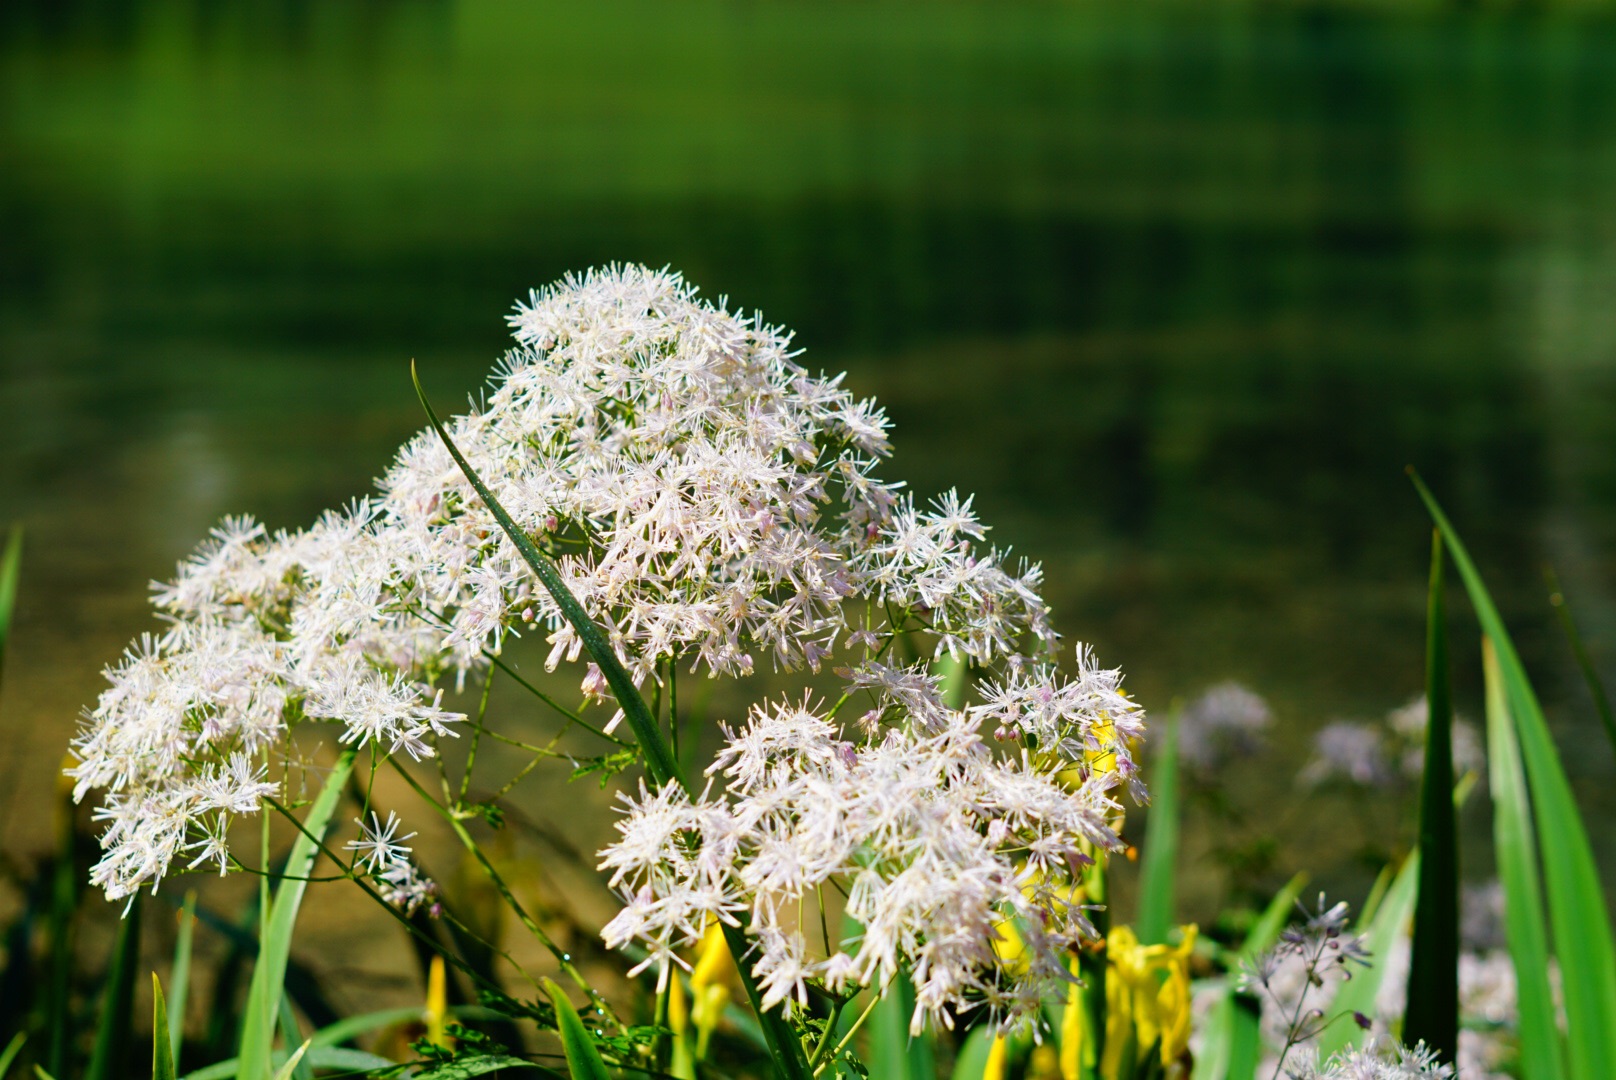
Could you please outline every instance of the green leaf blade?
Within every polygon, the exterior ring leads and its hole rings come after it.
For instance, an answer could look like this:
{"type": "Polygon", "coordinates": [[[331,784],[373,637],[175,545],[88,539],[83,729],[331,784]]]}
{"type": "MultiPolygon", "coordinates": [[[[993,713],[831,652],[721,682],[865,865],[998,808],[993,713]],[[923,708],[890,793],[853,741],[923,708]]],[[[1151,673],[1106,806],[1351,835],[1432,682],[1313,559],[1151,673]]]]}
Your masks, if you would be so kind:
{"type": "Polygon", "coordinates": [[[1439,528],[1471,599],[1484,633],[1492,641],[1503,688],[1519,744],[1532,805],[1555,952],[1561,967],[1566,1020],[1569,1075],[1575,1080],[1605,1080],[1616,1075],[1616,944],[1589,839],[1537,697],[1494,602],[1463,545],[1429,490],[1415,475],[1414,482],[1439,528]]]}
{"type": "Polygon", "coordinates": [[[1180,830],[1178,733],[1181,714],[1174,708],[1163,728],[1163,735],[1151,780],[1151,803],[1147,819],[1140,873],[1140,899],[1136,930],[1141,945],[1165,944],[1174,921],[1177,865],[1180,830]]]}
{"type": "Polygon", "coordinates": [[[1384,960],[1398,936],[1411,918],[1418,884],[1422,853],[1417,850],[1408,856],[1364,930],[1367,948],[1375,961],[1369,968],[1354,971],[1351,980],[1341,983],[1326,1013],[1334,1019],[1318,1040],[1320,1058],[1327,1058],[1340,1051],[1357,1046],[1366,1033],[1349,1019],[1352,1013],[1374,1014],[1375,1002],[1384,979],[1384,960]]]}
{"type": "Polygon", "coordinates": [[[1522,1080],[1555,1080],[1563,1075],[1563,1051],[1549,979],[1548,931],[1539,882],[1539,871],[1527,786],[1517,740],[1495,654],[1491,644],[1484,639],[1483,646],[1490,793],[1494,809],[1494,845],[1499,876],[1505,895],[1505,939],[1515,969],[1522,1080]]]}
{"type": "Polygon", "coordinates": [[[137,892],[120,924],[112,963],[103,999],[92,1056],[85,1074],[86,1080],[109,1080],[122,1074],[128,1060],[132,1038],[134,993],[140,946],[142,898],[137,892]]]}
{"type": "Polygon", "coordinates": [[[1432,536],[1427,635],[1427,728],[1420,808],[1419,845],[1421,856],[1402,1040],[1410,1046],[1423,1041],[1445,1064],[1456,1065],[1459,1019],[1458,974],[1459,948],[1459,866],[1452,755],[1452,712],[1443,586],[1442,537],[1438,530],[1432,536]]]}
{"type": "Polygon", "coordinates": [[[240,1050],[241,1080],[266,1080],[270,1075],[270,1049],[276,1028],[296,920],[309,875],[320,852],[316,838],[324,837],[358,753],[353,746],[343,749],[309,811],[288,858],[283,878],[272,903],[244,1009],[240,1050]]]}
{"type": "Polygon", "coordinates": [[[555,1008],[560,1036],[572,1080],[610,1080],[605,1065],[574,1007],[563,990],[551,980],[543,979],[543,985],[555,1008]]]}
{"type": "Polygon", "coordinates": [[[174,1080],[176,1066],[169,1033],[169,1016],[161,985],[157,974],[152,972],[152,981],[154,1008],[153,1025],[153,1059],[152,1074],[153,1080],[174,1080]]]}

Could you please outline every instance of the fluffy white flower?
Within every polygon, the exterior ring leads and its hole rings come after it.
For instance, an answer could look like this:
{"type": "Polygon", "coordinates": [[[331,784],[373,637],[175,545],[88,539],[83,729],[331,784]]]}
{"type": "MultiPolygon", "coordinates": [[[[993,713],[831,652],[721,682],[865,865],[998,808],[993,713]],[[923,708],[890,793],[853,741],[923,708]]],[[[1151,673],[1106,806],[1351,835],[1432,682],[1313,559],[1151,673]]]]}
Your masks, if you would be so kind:
{"type": "MultiPolygon", "coordinates": [[[[553,558],[564,581],[591,615],[614,628],[612,643],[637,684],[648,687],[674,660],[712,675],[744,675],[761,664],[816,671],[841,648],[865,665],[848,692],[869,695],[876,742],[857,751],[815,728],[802,709],[776,711],[780,761],[736,757],[737,782],[765,802],[795,785],[830,784],[836,769],[868,769],[902,752],[882,744],[883,718],[901,717],[926,766],[880,779],[915,787],[914,806],[944,813],[920,788],[945,781],[1006,809],[959,810],[1109,844],[1103,783],[1095,782],[1048,826],[1055,798],[976,763],[975,730],[944,709],[925,672],[881,657],[917,635],[997,681],[991,721],[1037,747],[1024,771],[1043,777],[1051,754],[1104,752],[1129,782],[1140,716],[1107,674],[1082,661],[1076,681],[1059,681],[1046,661],[1054,639],[1037,569],[983,544],[986,528],[954,493],[922,509],[874,473],[889,448],[882,411],[798,364],[787,333],[704,302],[676,275],[629,266],[571,277],[521,304],[509,320],[516,339],[479,407],[447,423],[457,445],[524,532],[553,558]]],[[[131,649],[75,739],[77,796],[105,789],[105,856],[93,876],[114,897],[162,877],[175,854],[196,848],[225,867],[228,822],[276,790],[258,769],[303,721],[339,724],[341,741],[422,758],[464,718],[441,707],[442,686],[482,672],[513,632],[545,633],[552,665],[581,661],[581,641],[430,429],[405,443],[374,497],[325,515],[306,531],[271,534],[249,519],[228,519],[153,599],[169,629],[131,649]],[[244,754],[244,771],[209,771],[244,754]]],[[[732,821],[717,802],[679,810],[699,816],[701,871],[679,894],[697,912],[725,915],[741,906],[727,852],[764,841],[760,821],[781,830],[789,813],[732,821]]],[[[674,917],[656,890],[642,906],[639,878],[619,931],[656,941],[674,917]]],[[[772,862],[769,887],[821,873],[837,838],[813,833],[807,868],[772,862]]],[[[962,820],[952,853],[931,872],[943,875],[968,848],[962,820]]],[[[1057,861],[1064,834],[1038,848],[1039,866],[1057,861]]],[[[608,697],[600,677],[581,672],[586,698],[608,697]]],[[[966,877],[948,887],[1003,890],[966,877]]]]}

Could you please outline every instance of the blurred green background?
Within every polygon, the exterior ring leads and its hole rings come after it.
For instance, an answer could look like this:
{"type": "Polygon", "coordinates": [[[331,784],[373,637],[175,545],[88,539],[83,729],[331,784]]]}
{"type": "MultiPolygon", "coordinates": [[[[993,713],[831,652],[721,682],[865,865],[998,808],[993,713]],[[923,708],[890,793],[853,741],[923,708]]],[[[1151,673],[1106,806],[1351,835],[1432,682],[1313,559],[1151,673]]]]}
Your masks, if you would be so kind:
{"type": "MultiPolygon", "coordinates": [[[[149,622],[144,592],[226,512],[293,527],[363,492],[420,420],[406,372],[413,356],[444,403],[475,391],[507,341],[502,315],[528,288],[610,259],[674,266],[702,288],[795,329],[807,361],[882,399],[897,424],[892,476],[924,492],[973,490],[997,540],[1045,562],[1060,628],[1119,666],[1149,708],[1236,677],[1274,702],[1273,753],[1233,765],[1228,778],[1257,810],[1293,803],[1312,732],[1331,719],[1376,717],[1420,692],[1428,522],[1402,471],[1418,465],[1467,535],[1518,633],[1593,821],[1616,811],[1612,761],[1543,596],[1542,564],[1557,566],[1598,659],[1616,657],[1616,16],[1571,6],[1168,2],[848,3],[155,0],[11,1],[0,12],[0,516],[30,529],[18,628],[0,716],[0,845],[22,853],[49,842],[44,805],[76,714],[99,691],[98,670],[149,622]]],[[[1353,889],[1412,819],[1412,792],[1388,801],[1331,795],[1281,820],[1281,848],[1252,856],[1276,883],[1299,865],[1353,889]]],[[[1474,631],[1455,596],[1461,709],[1480,715],[1474,631]]],[[[1191,820],[1188,854],[1207,863],[1231,842],[1191,820]]],[[[1220,878],[1186,892],[1187,914],[1209,914],[1220,878]]],[[[1607,866],[1616,865],[1616,832],[1594,830],[1607,866]]]]}

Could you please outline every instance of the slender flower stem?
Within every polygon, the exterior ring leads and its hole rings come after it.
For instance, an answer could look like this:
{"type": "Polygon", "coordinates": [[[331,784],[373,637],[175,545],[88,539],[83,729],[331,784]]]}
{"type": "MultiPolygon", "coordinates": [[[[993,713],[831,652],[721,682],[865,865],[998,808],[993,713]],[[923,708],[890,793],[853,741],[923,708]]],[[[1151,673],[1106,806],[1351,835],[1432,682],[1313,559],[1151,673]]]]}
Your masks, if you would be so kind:
{"type": "Polygon", "coordinates": [[[472,736],[459,790],[459,799],[464,801],[468,792],[481,736],[485,726],[485,721],[493,680],[493,672],[489,672],[485,678],[472,736]]]}
{"type": "MultiPolygon", "coordinates": [[[[814,1067],[812,1075],[816,1077],[845,1050],[872,1012],[874,1008],[885,996],[891,985],[891,977],[878,994],[874,994],[844,1036],[838,1041],[829,1057],[822,1060],[814,1067]]],[[[819,1057],[823,1047],[815,1051],[815,1056],[819,1057]]]]}
{"type": "Polygon", "coordinates": [[[846,1003],[846,999],[837,999],[834,1004],[830,1015],[827,1020],[825,1030],[819,1042],[809,1059],[808,1063],[809,1067],[817,1072],[817,1067],[829,1046],[833,1037],[846,1003]]]}
{"type": "Polygon", "coordinates": [[[449,825],[468,852],[477,860],[503,898],[522,923],[554,957],[562,969],[589,998],[593,1004],[605,1008],[604,999],[598,995],[572,963],[570,955],[560,948],[527,912],[493,865],[456,815],[432,797],[406,769],[394,759],[389,759],[390,763],[420,797],[431,805],[449,825]]]}

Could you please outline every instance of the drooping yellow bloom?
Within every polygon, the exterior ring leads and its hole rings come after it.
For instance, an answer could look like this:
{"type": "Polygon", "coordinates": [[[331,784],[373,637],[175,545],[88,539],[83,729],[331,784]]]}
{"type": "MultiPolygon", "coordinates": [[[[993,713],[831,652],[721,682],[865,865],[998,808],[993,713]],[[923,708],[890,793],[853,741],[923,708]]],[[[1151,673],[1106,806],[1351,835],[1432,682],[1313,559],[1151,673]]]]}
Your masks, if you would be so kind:
{"type": "Polygon", "coordinates": [[[696,1059],[705,1060],[709,1041],[731,999],[730,984],[734,977],[734,964],[720,926],[716,920],[709,924],[704,934],[690,980],[691,1002],[689,1016],[697,1031],[696,1059]]]}
{"type": "Polygon", "coordinates": [[[1131,928],[1124,926],[1112,929],[1107,942],[1106,1008],[1106,1045],[1100,1072],[1104,1080],[1129,1080],[1139,1064],[1138,1058],[1158,1045],[1163,1067],[1171,1071],[1187,1054],[1191,1015],[1189,960],[1198,931],[1192,924],[1183,929],[1183,939],[1178,946],[1158,945],[1142,946],[1131,928]]]}
{"type": "Polygon", "coordinates": [[[447,984],[445,963],[442,956],[434,955],[429,968],[424,1016],[427,1040],[437,1046],[447,1046],[451,1043],[446,1034],[447,1020],[447,984]]]}
{"type": "Polygon", "coordinates": [[[1000,1034],[995,1036],[989,1050],[983,1073],[983,1080],[1007,1080],[1008,1074],[1008,1044],[1004,1035],[1000,1034]]]}

